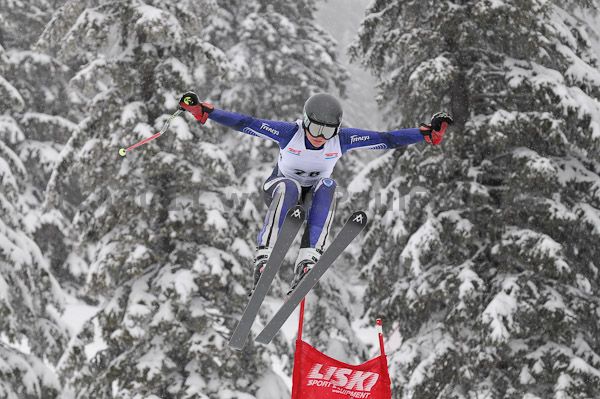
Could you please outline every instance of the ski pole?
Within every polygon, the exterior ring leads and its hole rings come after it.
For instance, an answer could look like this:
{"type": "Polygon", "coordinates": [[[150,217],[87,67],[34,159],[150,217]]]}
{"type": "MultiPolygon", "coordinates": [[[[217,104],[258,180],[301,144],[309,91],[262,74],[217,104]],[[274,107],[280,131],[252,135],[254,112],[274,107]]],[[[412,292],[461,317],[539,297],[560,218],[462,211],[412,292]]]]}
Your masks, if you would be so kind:
{"type": "Polygon", "coordinates": [[[170,122],[184,110],[180,107],[166,122],[161,130],[156,134],[133,145],[126,149],[124,148],[119,149],[119,155],[125,156],[127,152],[148,142],[160,136],[166,132],[169,126],[170,122]]]}

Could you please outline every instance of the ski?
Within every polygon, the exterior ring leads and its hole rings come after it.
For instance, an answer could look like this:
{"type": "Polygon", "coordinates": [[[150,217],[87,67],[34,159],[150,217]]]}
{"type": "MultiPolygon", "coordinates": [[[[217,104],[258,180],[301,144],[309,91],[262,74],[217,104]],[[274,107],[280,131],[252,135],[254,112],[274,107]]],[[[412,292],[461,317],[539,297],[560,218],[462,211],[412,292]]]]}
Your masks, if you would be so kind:
{"type": "Polygon", "coordinates": [[[270,256],[263,270],[256,286],[238,324],[231,337],[228,345],[232,348],[241,350],[244,346],[254,321],[270,287],[288,251],[303,223],[305,219],[305,212],[302,206],[296,205],[290,209],[287,213],[280,231],[270,256]]]}
{"type": "Polygon", "coordinates": [[[357,211],[346,222],[338,234],[319,260],[300,282],[287,298],[285,302],[262,331],[256,338],[256,342],[268,345],[294,310],[308,293],[344,250],[363,229],[367,223],[367,216],[363,211],[357,211]]]}

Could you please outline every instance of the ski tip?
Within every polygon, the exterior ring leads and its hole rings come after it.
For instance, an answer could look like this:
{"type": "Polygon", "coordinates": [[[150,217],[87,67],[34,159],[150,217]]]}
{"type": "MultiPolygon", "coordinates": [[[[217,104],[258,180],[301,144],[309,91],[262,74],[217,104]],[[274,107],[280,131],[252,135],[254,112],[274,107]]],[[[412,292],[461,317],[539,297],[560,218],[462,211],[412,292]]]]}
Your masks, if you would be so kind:
{"type": "Polygon", "coordinates": [[[348,220],[350,222],[358,224],[362,226],[366,225],[368,221],[368,218],[365,212],[361,211],[356,211],[358,212],[353,213],[348,220]]]}
{"type": "Polygon", "coordinates": [[[242,342],[235,341],[232,339],[231,339],[228,344],[229,347],[236,350],[242,350],[244,346],[245,342],[246,341],[242,342]]]}
{"type": "Polygon", "coordinates": [[[272,340],[273,337],[267,337],[266,335],[260,334],[256,337],[255,342],[256,342],[263,345],[269,345],[272,340]]]}

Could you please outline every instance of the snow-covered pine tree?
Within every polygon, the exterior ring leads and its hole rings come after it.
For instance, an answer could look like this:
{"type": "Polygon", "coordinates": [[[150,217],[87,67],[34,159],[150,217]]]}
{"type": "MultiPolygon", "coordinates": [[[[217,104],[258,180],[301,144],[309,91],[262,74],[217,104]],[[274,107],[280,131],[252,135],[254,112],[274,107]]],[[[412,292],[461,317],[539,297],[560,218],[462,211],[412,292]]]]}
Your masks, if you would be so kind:
{"type": "Polygon", "coordinates": [[[0,44],[0,105],[5,112],[0,117],[0,398],[58,398],[61,388],[56,375],[46,362],[55,364],[62,353],[68,340],[67,332],[60,319],[59,313],[62,309],[63,293],[50,271],[46,260],[30,233],[30,222],[27,218],[27,211],[32,200],[29,185],[30,180],[26,166],[18,152],[26,142],[26,138],[14,115],[24,108],[27,102],[17,88],[4,77],[10,66],[8,55],[0,44]]]}
{"type": "Polygon", "coordinates": [[[51,398],[60,397],[61,386],[55,373],[49,365],[56,364],[68,342],[68,333],[60,318],[63,305],[63,294],[51,271],[49,259],[55,252],[41,250],[39,240],[40,226],[45,223],[37,210],[40,204],[56,151],[52,141],[61,136],[51,122],[59,119],[48,114],[53,112],[59,85],[57,79],[60,65],[46,55],[30,49],[50,17],[53,5],[51,1],[12,2],[0,1],[0,166],[0,364],[0,398],[51,398]]]}
{"type": "MultiPolygon", "coordinates": [[[[40,205],[43,201],[45,190],[59,153],[66,142],[76,129],[76,125],[69,120],[77,117],[70,111],[68,95],[65,90],[68,68],[56,59],[35,48],[35,44],[44,27],[45,23],[50,20],[53,9],[52,2],[47,1],[11,2],[2,7],[4,20],[0,43],[6,48],[6,60],[3,75],[15,88],[23,100],[23,106],[17,111],[14,107],[17,103],[9,104],[5,118],[11,118],[18,126],[25,138],[15,150],[26,167],[28,180],[23,187],[28,194],[23,205],[29,231],[50,263],[51,269],[60,282],[67,282],[74,274],[61,268],[68,250],[65,230],[66,222],[60,213],[51,209],[45,213],[40,205]]],[[[76,186],[64,185],[61,189],[62,198],[65,202],[63,208],[68,210],[68,197],[77,193],[76,186]]],[[[13,99],[8,97],[7,102],[13,99]]]]}
{"type": "Polygon", "coordinates": [[[380,78],[380,97],[392,125],[406,125],[428,120],[432,112],[449,107],[457,123],[440,147],[411,146],[403,153],[391,152],[369,164],[364,174],[385,201],[370,208],[378,216],[364,245],[365,274],[371,281],[365,300],[366,312],[385,311],[386,319],[398,324],[406,342],[390,358],[396,398],[522,398],[587,398],[600,396],[600,344],[597,321],[600,310],[597,242],[600,237],[600,77],[598,56],[590,48],[595,32],[576,15],[597,11],[597,2],[575,1],[432,2],[376,0],[370,8],[352,52],[380,78]],[[403,213],[391,211],[393,202],[406,205],[403,213]]]}
{"type": "MultiPolygon", "coordinates": [[[[301,109],[288,87],[278,85],[293,78],[293,69],[275,69],[268,77],[237,63],[243,56],[231,48],[246,42],[248,65],[258,65],[256,53],[262,51],[262,37],[249,38],[239,32],[261,33],[261,29],[238,29],[250,12],[266,11],[275,13],[282,5],[265,1],[239,2],[240,8],[206,1],[83,1],[68,1],[55,15],[41,39],[45,46],[75,72],[71,81],[80,110],[87,114],[61,155],[65,162],[55,171],[54,187],[74,173],[79,176],[83,195],[72,223],[79,236],[78,247],[66,262],[82,262],[90,267],[85,291],[89,297],[100,302],[101,310],[72,342],[58,369],[75,397],[155,397],[165,398],[284,397],[287,389],[271,370],[267,350],[249,345],[244,352],[231,352],[225,344],[246,302],[256,229],[263,215],[251,201],[233,212],[223,202],[231,193],[248,192],[255,194],[258,187],[241,184],[234,164],[246,149],[255,154],[263,151],[264,143],[228,130],[227,134],[210,122],[203,126],[186,114],[172,121],[169,133],[119,158],[117,150],[155,133],[175,109],[180,95],[190,87],[218,107],[266,118],[279,118],[279,107],[301,109]],[[284,103],[272,102],[270,109],[256,106],[244,110],[237,106],[252,100],[241,100],[233,87],[238,79],[257,93],[263,89],[284,103]]],[[[286,32],[292,28],[279,26],[275,17],[271,17],[272,30],[263,30],[291,52],[287,56],[298,60],[308,44],[302,41],[300,47],[286,32]]],[[[338,82],[341,71],[333,64],[322,68],[323,81],[338,82]]],[[[297,15],[285,15],[292,24],[312,22],[297,15]]],[[[307,79],[307,92],[318,90],[307,79]]],[[[304,69],[316,60],[306,57],[304,69]]]]}
{"type": "Polygon", "coordinates": [[[28,50],[36,42],[53,12],[66,0],[30,0],[26,2],[9,0],[0,0],[0,10],[2,11],[0,15],[0,41],[5,48],[28,50]]]}

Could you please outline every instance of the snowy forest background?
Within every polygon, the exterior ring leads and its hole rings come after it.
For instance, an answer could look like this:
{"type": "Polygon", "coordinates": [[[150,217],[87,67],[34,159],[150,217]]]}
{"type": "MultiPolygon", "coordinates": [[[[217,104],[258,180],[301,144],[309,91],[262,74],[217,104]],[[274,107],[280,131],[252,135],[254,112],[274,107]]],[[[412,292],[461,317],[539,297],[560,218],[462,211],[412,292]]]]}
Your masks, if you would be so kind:
{"type": "MultiPolygon", "coordinates": [[[[295,324],[292,318],[269,347],[249,343],[242,352],[229,350],[226,344],[247,300],[255,237],[265,211],[259,189],[276,159],[277,147],[208,122],[204,127],[187,115],[174,119],[168,134],[120,158],[117,151],[155,133],[175,110],[181,93],[191,88],[216,107],[269,119],[296,120],[308,95],[323,90],[345,97],[345,126],[388,130],[416,126],[440,109],[450,110],[456,122],[439,147],[416,144],[403,150],[348,153],[333,175],[341,187],[336,226],[353,210],[364,208],[372,220],[367,230],[308,297],[304,339],[323,352],[350,363],[360,363],[377,354],[374,320],[383,318],[394,398],[600,398],[600,33],[597,0],[374,1],[175,0],[0,0],[0,398],[289,398],[295,324]]],[[[256,334],[290,287],[292,250],[252,333],[256,334]]]]}

